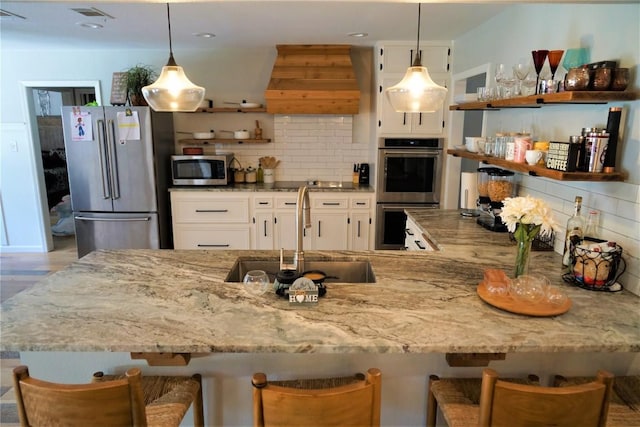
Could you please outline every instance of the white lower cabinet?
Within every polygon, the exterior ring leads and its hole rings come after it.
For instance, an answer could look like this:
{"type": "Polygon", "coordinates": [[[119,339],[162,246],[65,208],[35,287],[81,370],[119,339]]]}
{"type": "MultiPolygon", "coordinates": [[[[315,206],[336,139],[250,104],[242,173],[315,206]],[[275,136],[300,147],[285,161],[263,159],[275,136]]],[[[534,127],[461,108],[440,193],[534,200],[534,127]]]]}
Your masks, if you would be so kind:
{"type": "Polygon", "coordinates": [[[406,222],[405,237],[405,246],[407,250],[412,251],[420,250],[425,251],[434,251],[434,248],[429,240],[422,232],[415,222],[414,222],[408,217],[406,222]]]}
{"type": "MultiPolygon", "coordinates": [[[[248,249],[269,250],[283,248],[289,252],[297,248],[296,230],[296,208],[297,192],[246,192],[240,193],[205,191],[172,191],[171,195],[173,222],[174,245],[175,249],[248,249]]],[[[311,228],[303,228],[303,249],[308,250],[367,250],[373,247],[373,194],[355,195],[349,193],[311,192],[310,196],[311,208],[311,228]]]]}
{"type": "Polygon", "coordinates": [[[364,250],[373,249],[374,232],[373,231],[373,210],[375,207],[373,196],[352,196],[350,202],[349,241],[349,245],[348,249],[353,250],[364,250]]]}
{"type": "Polygon", "coordinates": [[[175,249],[251,249],[251,226],[249,214],[250,195],[211,192],[205,191],[188,191],[182,192],[172,191],[171,196],[171,205],[173,225],[173,237],[175,249]]]}

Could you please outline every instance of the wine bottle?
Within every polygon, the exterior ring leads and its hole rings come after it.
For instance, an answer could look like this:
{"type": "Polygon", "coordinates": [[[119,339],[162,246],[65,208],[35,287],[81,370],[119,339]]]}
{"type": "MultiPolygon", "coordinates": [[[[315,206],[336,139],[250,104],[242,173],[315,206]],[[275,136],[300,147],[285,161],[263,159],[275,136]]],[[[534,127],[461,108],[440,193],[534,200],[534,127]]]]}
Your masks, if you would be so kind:
{"type": "Polygon", "coordinates": [[[573,264],[573,248],[583,240],[585,225],[585,220],[581,213],[582,196],[576,196],[575,201],[574,214],[568,219],[566,228],[565,245],[562,264],[565,268],[569,269],[573,264]]]}

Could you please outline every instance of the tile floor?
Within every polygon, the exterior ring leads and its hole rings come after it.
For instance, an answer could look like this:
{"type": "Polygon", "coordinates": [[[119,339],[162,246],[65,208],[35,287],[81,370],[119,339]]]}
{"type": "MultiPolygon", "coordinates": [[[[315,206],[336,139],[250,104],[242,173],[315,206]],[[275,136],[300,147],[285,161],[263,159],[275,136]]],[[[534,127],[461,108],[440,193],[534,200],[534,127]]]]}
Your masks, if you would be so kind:
{"type": "MultiPolygon", "coordinates": [[[[64,237],[54,237],[54,251],[46,253],[0,253],[0,301],[4,302],[7,299],[24,290],[29,288],[37,282],[48,275],[63,268],[77,259],[75,236],[66,236],[64,237]]],[[[0,352],[0,427],[15,427],[20,426],[16,410],[12,379],[12,369],[19,365],[19,352],[0,352]]]]}

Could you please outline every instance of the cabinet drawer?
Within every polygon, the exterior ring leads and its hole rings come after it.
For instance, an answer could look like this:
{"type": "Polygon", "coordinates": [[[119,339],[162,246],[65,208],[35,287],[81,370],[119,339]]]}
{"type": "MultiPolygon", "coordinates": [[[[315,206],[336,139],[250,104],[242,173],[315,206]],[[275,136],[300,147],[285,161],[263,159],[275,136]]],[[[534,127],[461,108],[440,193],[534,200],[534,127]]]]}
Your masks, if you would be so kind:
{"type": "Polygon", "coordinates": [[[257,209],[272,209],[274,205],[274,202],[272,197],[266,197],[260,196],[254,198],[254,208],[257,209]]]}
{"type": "Polygon", "coordinates": [[[174,245],[175,249],[221,249],[225,250],[232,249],[250,249],[250,228],[245,226],[232,226],[216,227],[201,225],[184,225],[174,227],[174,245]]]}
{"type": "Polygon", "coordinates": [[[279,209],[294,209],[296,208],[297,196],[295,197],[280,197],[276,198],[276,208],[279,209]]]}
{"type": "Polygon", "coordinates": [[[371,205],[371,199],[369,198],[354,198],[352,199],[351,200],[351,209],[369,209],[371,205]]]}
{"type": "Polygon", "coordinates": [[[231,199],[197,200],[187,199],[185,200],[174,201],[172,212],[174,217],[173,220],[178,223],[249,223],[249,204],[248,199],[231,199]]]}
{"type": "Polygon", "coordinates": [[[334,198],[321,198],[312,200],[313,209],[348,209],[348,198],[340,198],[336,197],[334,198]]]}

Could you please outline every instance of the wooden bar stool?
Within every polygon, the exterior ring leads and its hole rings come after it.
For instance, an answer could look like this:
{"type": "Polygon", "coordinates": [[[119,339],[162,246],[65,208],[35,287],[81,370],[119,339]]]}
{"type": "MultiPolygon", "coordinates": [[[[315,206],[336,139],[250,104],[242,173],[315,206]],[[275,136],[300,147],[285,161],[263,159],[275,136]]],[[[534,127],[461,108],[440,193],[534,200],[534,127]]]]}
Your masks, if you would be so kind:
{"type": "Polygon", "coordinates": [[[430,376],[427,407],[427,426],[436,426],[436,408],[440,407],[446,421],[450,427],[463,426],[507,426],[511,427],[526,426],[543,426],[574,427],[605,426],[613,380],[613,375],[605,371],[599,371],[597,379],[589,383],[560,390],[556,387],[543,387],[538,384],[537,377],[531,376],[524,380],[500,380],[496,371],[485,368],[481,379],[440,379],[436,376],[430,376]]]}
{"type": "MultiPolygon", "coordinates": [[[[633,376],[616,376],[613,385],[613,390],[609,407],[607,423],[607,427],[640,427],[640,374],[633,376]]],[[[573,386],[588,383],[594,381],[594,377],[565,377],[557,374],[554,378],[554,386],[559,387],[573,386]]]]}
{"type": "Polygon", "coordinates": [[[301,426],[305,425],[324,426],[380,426],[381,384],[381,373],[379,369],[372,368],[367,371],[366,376],[362,374],[347,377],[283,381],[268,381],[264,373],[253,374],[253,411],[254,427],[270,426],[301,426]]]}
{"type": "Polygon", "coordinates": [[[14,384],[18,413],[21,426],[51,425],[82,426],[158,426],[166,427],[179,425],[191,404],[193,404],[195,426],[204,426],[201,378],[199,374],[190,377],[156,376],[142,377],[139,367],[130,369],[122,376],[104,375],[100,373],[94,374],[94,382],[86,384],[62,384],[49,382],[30,377],[27,366],[20,366],[13,369],[14,384]]]}

